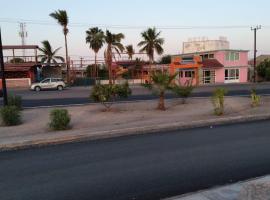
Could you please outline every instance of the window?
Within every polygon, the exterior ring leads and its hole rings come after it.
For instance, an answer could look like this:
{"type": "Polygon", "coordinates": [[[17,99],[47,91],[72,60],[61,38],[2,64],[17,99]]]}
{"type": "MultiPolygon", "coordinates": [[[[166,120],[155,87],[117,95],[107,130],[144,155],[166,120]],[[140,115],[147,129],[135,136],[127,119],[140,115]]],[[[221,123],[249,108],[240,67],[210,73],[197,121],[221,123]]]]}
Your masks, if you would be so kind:
{"type": "Polygon", "coordinates": [[[226,81],[235,80],[239,80],[239,69],[225,69],[225,79],[226,81]]]}
{"type": "Polygon", "coordinates": [[[200,55],[202,59],[202,60],[209,59],[214,59],[214,54],[203,54],[201,55],[200,55]]]}
{"type": "Polygon", "coordinates": [[[188,78],[193,78],[195,76],[195,72],[192,70],[193,71],[189,70],[191,71],[185,71],[185,77],[188,78]]]}
{"type": "Polygon", "coordinates": [[[240,53],[238,52],[227,52],[226,55],[226,60],[229,61],[238,61],[240,58],[240,53]]]}
{"type": "Polygon", "coordinates": [[[42,83],[50,83],[50,79],[46,79],[42,81],[40,82],[42,83]]]}
{"type": "Polygon", "coordinates": [[[209,54],[209,59],[214,59],[214,54],[209,54]]]}

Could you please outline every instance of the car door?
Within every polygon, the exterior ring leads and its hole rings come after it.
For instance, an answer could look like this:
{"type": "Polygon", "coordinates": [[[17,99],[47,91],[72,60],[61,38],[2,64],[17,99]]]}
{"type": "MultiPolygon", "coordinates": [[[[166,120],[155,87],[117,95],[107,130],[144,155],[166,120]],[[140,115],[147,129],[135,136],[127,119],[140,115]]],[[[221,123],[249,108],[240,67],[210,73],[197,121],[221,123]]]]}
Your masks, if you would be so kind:
{"type": "Polygon", "coordinates": [[[51,82],[51,79],[47,78],[48,79],[44,79],[44,80],[40,82],[40,87],[43,89],[48,89],[52,86],[50,86],[51,82]]]}

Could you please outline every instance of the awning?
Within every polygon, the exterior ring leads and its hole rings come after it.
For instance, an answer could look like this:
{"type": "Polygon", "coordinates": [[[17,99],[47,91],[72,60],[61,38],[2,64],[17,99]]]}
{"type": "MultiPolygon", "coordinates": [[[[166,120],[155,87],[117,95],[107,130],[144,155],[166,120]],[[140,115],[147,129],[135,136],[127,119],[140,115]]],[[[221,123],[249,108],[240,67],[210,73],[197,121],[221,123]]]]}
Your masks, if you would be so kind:
{"type": "Polygon", "coordinates": [[[221,64],[218,60],[214,59],[206,59],[201,62],[201,63],[203,66],[203,68],[222,68],[225,66],[221,64]]]}

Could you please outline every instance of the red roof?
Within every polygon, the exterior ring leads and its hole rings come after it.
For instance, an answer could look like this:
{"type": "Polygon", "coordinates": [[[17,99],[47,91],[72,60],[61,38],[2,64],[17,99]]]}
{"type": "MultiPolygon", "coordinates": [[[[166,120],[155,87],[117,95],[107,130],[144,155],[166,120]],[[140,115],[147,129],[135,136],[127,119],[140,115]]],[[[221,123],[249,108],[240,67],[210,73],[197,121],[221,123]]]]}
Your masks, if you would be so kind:
{"type": "Polygon", "coordinates": [[[34,63],[9,63],[7,65],[7,63],[3,66],[5,66],[5,71],[28,71],[35,66],[37,65],[34,63]]]}
{"type": "Polygon", "coordinates": [[[218,60],[214,59],[205,59],[207,60],[203,60],[201,63],[203,66],[204,67],[219,68],[221,68],[225,66],[221,64],[218,60]]]}

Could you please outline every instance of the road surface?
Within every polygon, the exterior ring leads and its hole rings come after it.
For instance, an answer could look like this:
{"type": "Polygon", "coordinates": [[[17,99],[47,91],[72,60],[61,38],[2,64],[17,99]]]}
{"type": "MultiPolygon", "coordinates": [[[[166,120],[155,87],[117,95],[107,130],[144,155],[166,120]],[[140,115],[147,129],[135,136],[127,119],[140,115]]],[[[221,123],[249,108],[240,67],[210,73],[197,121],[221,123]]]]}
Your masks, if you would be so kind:
{"type": "MultiPolygon", "coordinates": [[[[89,87],[75,87],[60,91],[45,91],[37,92],[26,90],[16,89],[18,90],[10,90],[9,93],[18,95],[22,96],[23,102],[23,107],[27,108],[31,107],[50,106],[69,105],[82,104],[93,103],[93,101],[89,99],[91,88],[89,87]]],[[[250,95],[250,91],[253,87],[257,89],[258,94],[265,95],[270,95],[270,83],[263,83],[255,86],[252,84],[233,84],[218,86],[202,86],[195,89],[192,95],[194,97],[207,97],[211,96],[215,88],[220,87],[225,87],[228,91],[228,96],[233,96],[250,95]]],[[[140,86],[132,86],[133,94],[127,99],[123,99],[123,101],[149,100],[152,100],[157,98],[152,92],[140,86]]],[[[176,96],[171,93],[167,93],[166,98],[175,98],[176,96]]],[[[3,103],[1,98],[0,100],[0,105],[3,103]]]]}
{"type": "Polygon", "coordinates": [[[41,148],[0,153],[0,200],[116,200],[154,200],[208,188],[215,186],[239,181],[263,175],[270,174],[270,121],[263,121],[246,124],[229,125],[216,127],[185,130],[172,132],[141,135],[95,141],[61,145],[41,148]]]}

